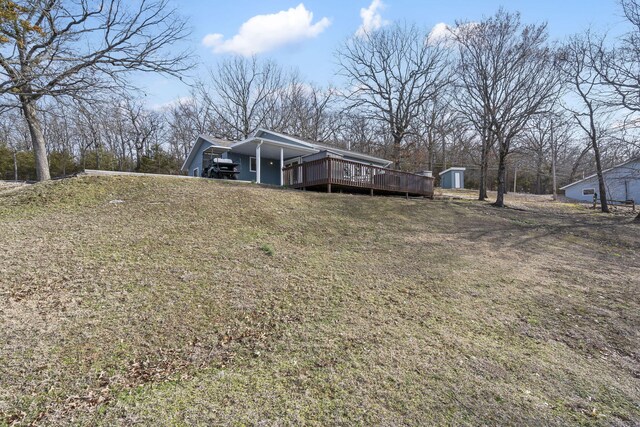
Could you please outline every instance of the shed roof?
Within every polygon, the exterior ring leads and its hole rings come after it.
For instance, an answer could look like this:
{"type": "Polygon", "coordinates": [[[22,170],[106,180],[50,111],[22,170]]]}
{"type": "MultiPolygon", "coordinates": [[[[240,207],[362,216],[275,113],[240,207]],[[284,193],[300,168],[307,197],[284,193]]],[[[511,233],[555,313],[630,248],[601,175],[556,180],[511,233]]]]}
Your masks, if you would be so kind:
{"type": "MultiPolygon", "coordinates": [[[[630,163],[632,163],[636,161],[640,161],[640,156],[638,156],[630,159],[623,163],[619,164],[607,169],[603,170],[603,174],[607,173],[613,170],[621,168],[630,163]]],[[[574,182],[565,186],[561,187],[560,190],[564,190],[568,188],[583,182],[591,179],[597,176],[597,172],[593,174],[588,176],[580,180],[574,182]]]]}
{"type": "Polygon", "coordinates": [[[445,170],[439,173],[440,176],[448,172],[453,171],[464,171],[467,169],[464,167],[452,167],[450,168],[445,170]]]}

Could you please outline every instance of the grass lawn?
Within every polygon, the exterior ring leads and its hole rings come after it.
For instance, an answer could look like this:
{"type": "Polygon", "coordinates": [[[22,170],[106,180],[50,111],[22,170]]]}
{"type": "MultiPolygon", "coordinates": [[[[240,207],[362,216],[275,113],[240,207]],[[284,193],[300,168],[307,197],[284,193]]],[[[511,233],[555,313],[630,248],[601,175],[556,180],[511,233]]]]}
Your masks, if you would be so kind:
{"type": "Polygon", "coordinates": [[[207,180],[129,177],[85,177],[0,190],[0,425],[182,425],[187,424],[214,425],[640,425],[640,227],[630,214],[602,215],[578,205],[513,196],[506,201],[518,209],[498,209],[471,199],[406,200],[398,198],[300,192],[207,180]]]}

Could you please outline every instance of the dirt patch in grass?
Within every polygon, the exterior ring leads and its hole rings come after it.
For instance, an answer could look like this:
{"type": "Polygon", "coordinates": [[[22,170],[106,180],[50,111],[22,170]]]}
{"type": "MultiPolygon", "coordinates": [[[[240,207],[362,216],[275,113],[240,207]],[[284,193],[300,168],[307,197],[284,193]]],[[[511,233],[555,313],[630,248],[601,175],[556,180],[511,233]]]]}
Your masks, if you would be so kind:
{"type": "Polygon", "coordinates": [[[27,187],[0,197],[0,424],[265,424],[476,425],[480,424],[631,425],[640,423],[640,295],[640,227],[625,216],[606,216],[565,204],[522,201],[526,209],[498,209],[470,199],[418,200],[299,192],[211,181],[132,177],[85,177],[27,187]]]}

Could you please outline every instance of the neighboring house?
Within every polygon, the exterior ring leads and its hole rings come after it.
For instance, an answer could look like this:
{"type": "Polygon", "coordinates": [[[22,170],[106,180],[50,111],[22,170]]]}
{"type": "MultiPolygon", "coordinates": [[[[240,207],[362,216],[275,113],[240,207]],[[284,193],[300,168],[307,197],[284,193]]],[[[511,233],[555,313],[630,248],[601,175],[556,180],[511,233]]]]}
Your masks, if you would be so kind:
{"type": "Polygon", "coordinates": [[[444,189],[458,189],[465,188],[464,183],[464,176],[466,168],[462,167],[452,167],[448,169],[439,173],[440,179],[440,187],[444,189]]]}
{"type": "Polygon", "coordinates": [[[284,177],[282,169],[289,166],[328,157],[343,159],[365,165],[384,167],[391,165],[391,161],[348,150],[343,150],[300,139],[295,137],[263,129],[259,129],[251,136],[243,141],[233,142],[202,135],[196,141],[182,167],[191,176],[202,176],[203,170],[209,166],[212,158],[218,157],[230,159],[239,165],[239,173],[236,179],[275,185],[284,185],[284,177]]]}
{"type": "MultiPolygon", "coordinates": [[[[640,204],[640,157],[636,157],[626,162],[603,171],[604,180],[607,193],[606,195],[608,200],[625,201],[633,200],[636,204],[640,204]]],[[[565,192],[565,196],[571,199],[581,201],[590,202],[594,200],[594,194],[599,192],[598,176],[595,174],[561,188],[565,192]]]]}

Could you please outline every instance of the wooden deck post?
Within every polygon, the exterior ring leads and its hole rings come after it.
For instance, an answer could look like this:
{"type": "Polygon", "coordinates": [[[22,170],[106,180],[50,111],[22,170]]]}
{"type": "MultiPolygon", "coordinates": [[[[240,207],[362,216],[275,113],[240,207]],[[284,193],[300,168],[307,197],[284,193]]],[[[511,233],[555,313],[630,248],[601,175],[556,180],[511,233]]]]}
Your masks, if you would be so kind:
{"type": "Polygon", "coordinates": [[[332,177],[331,162],[331,158],[327,158],[327,192],[330,193],[332,192],[331,183],[332,185],[332,177]]]}
{"type": "Polygon", "coordinates": [[[374,197],[372,196],[374,196],[374,191],[372,187],[370,190],[370,196],[374,197]]]}

